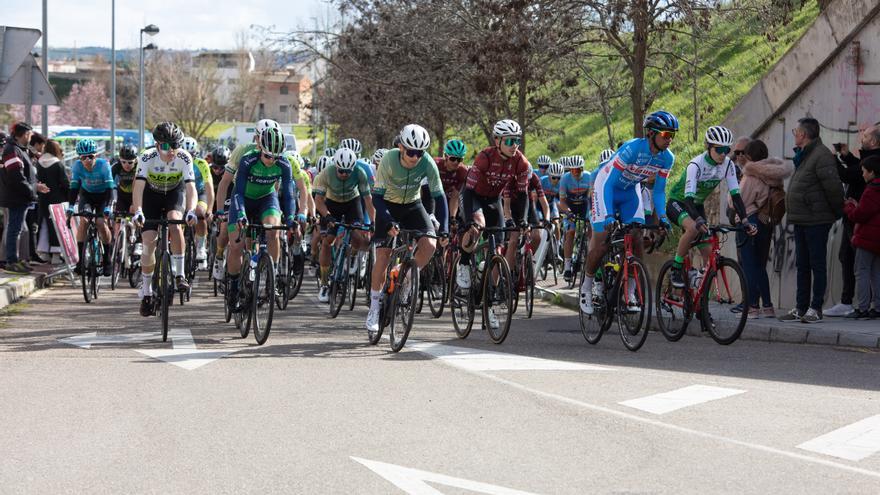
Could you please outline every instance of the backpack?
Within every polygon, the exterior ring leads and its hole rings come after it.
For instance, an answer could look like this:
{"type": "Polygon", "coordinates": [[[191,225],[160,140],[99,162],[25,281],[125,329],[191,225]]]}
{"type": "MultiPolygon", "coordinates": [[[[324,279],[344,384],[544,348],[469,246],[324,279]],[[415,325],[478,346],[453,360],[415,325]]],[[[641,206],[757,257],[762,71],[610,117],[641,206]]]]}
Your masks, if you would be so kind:
{"type": "Polygon", "coordinates": [[[786,213],[786,209],[785,198],[786,194],[783,187],[774,186],[770,186],[767,199],[763,205],[759,208],[758,212],[761,219],[768,219],[768,223],[773,226],[780,224],[786,213]]]}

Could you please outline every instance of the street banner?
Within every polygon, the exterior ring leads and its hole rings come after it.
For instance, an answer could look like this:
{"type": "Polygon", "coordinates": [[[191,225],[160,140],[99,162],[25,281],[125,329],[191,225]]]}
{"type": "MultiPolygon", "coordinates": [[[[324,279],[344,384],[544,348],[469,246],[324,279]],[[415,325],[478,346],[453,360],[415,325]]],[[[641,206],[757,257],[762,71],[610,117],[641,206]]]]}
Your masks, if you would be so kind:
{"type": "MultiPolygon", "coordinates": [[[[71,229],[67,227],[66,209],[68,202],[49,205],[51,220],[63,251],[64,258],[69,266],[74,265],[78,262],[78,257],[77,244],[71,229]]],[[[78,218],[73,218],[71,222],[75,224],[78,218]]]]}

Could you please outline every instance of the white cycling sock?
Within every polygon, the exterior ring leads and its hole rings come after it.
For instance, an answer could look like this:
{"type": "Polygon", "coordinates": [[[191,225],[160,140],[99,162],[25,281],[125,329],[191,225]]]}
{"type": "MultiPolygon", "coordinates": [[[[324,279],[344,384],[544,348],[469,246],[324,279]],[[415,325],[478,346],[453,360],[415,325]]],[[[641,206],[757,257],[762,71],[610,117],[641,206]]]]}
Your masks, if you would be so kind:
{"type": "Polygon", "coordinates": [[[199,249],[205,249],[206,247],[206,236],[196,236],[196,248],[199,249]]]}
{"type": "Polygon", "coordinates": [[[564,270],[566,271],[570,270],[572,266],[572,262],[571,258],[565,258],[564,261],[564,270]]]}
{"type": "Polygon", "coordinates": [[[152,279],[153,273],[142,273],[142,277],[141,296],[142,298],[149,295],[152,295],[152,279]]]}
{"type": "Polygon", "coordinates": [[[371,290],[370,293],[371,297],[370,306],[371,311],[378,309],[381,295],[381,291],[371,290]]]}
{"type": "Polygon", "coordinates": [[[172,272],[175,277],[182,276],[185,272],[185,255],[181,254],[180,255],[172,254],[172,272]]]}
{"type": "Polygon", "coordinates": [[[593,287],[594,281],[594,276],[589,276],[585,274],[581,289],[581,292],[591,293],[593,287]]]}

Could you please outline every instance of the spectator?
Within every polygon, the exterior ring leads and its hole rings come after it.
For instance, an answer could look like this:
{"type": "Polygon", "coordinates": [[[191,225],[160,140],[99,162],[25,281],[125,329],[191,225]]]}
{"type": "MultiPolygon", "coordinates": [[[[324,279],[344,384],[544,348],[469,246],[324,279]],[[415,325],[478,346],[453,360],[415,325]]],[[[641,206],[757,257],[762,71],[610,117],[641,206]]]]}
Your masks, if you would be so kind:
{"type": "Polygon", "coordinates": [[[866,318],[874,319],[880,316],[880,156],[874,154],[862,159],[861,164],[862,173],[866,186],[860,200],[848,198],[845,205],[846,216],[855,224],[854,234],[851,241],[855,249],[855,261],[858,307],[846,317],[855,319],[866,318]],[[869,308],[873,297],[874,309],[869,308]]]}
{"type": "Polygon", "coordinates": [[[832,224],[842,215],[843,203],[843,191],[837,171],[837,159],[823,143],[819,135],[819,122],[813,118],[803,118],[792,131],[795,143],[794,171],[786,196],[786,212],[788,223],[794,225],[797,279],[796,296],[796,307],[779,319],[786,321],[799,320],[805,323],[813,323],[823,320],[822,309],[827,283],[827,241],[832,224]]]}
{"type": "Polygon", "coordinates": [[[27,210],[31,205],[37,201],[37,192],[45,192],[49,189],[44,185],[38,184],[32,170],[32,165],[27,150],[33,129],[28,124],[21,122],[12,126],[12,134],[5,145],[0,162],[2,169],[0,173],[0,206],[7,208],[7,215],[8,223],[5,240],[6,258],[5,271],[21,274],[29,273],[33,270],[20,260],[18,254],[18,239],[24,224],[27,210]]]}
{"type": "MultiPolygon", "coordinates": [[[[880,126],[874,125],[863,129],[860,135],[861,149],[858,157],[853,155],[846,144],[839,144],[839,153],[838,172],[841,180],[845,186],[845,199],[859,201],[865,186],[860,162],[873,155],[880,155],[880,126]]],[[[839,254],[839,259],[842,265],[843,287],[840,302],[825,312],[826,317],[839,317],[847,315],[854,310],[852,305],[856,284],[855,251],[851,244],[850,240],[853,236],[854,223],[845,215],[843,221],[843,232],[839,254]]]]}
{"type": "Polygon", "coordinates": [[[792,164],[775,157],[768,158],[768,150],[766,144],[760,140],[749,141],[737,158],[743,157],[743,178],[740,184],[740,193],[745,204],[749,222],[758,227],[758,232],[755,236],[749,237],[743,234],[739,240],[741,260],[748,284],[750,297],[749,318],[765,317],[770,318],[776,317],[771,297],[769,279],[767,270],[773,227],[766,208],[770,199],[770,187],[782,188],[784,180],[793,173],[794,168],[792,164]],[[759,310],[759,299],[762,304],[759,310]]]}
{"type": "MultiPolygon", "coordinates": [[[[29,258],[31,262],[42,264],[48,262],[38,255],[37,248],[39,237],[39,229],[42,222],[38,206],[36,205],[28,209],[26,217],[26,224],[29,234],[29,258]]],[[[32,166],[32,174],[36,177],[38,173],[37,163],[43,152],[46,144],[46,139],[39,133],[33,132],[29,142],[28,151],[32,166]]]]}
{"type": "Polygon", "coordinates": [[[742,136],[737,139],[731,151],[732,156],[731,159],[735,162],[737,173],[737,178],[741,180],[743,172],[743,168],[748,161],[745,156],[745,152],[746,146],[753,140],[747,136],[742,136]]]}
{"type": "Polygon", "coordinates": [[[40,158],[37,176],[39,181],[45,184],[48,188],[47,192],[39,194],[39,209],[41,220],[41,229],[47,233],[49,251],[52,255],[52,261],[55,265],[60,262],[61,247],[55,229],[50,225],[51,219],[49,208],[51,204],[63,203],[68,200],[69,186],[69,179],[62,163],[63,153],[61,146],[57,141],[49,140],[45,147],[45,151],[40,158]]]}

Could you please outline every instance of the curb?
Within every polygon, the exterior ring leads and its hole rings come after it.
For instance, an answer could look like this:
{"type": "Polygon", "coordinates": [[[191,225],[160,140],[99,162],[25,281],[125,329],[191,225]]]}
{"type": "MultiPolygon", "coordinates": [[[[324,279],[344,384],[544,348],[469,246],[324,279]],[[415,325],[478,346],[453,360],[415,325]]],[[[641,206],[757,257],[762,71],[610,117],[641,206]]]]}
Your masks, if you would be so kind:
{"type": "Polygon", "coordinates": [[[0,310],[27,297],[41,287],[42,275],[37,277],[31,276],[16,276],[0,277],[0,310]]]}
{"type": "MultiPolygon", "coordinates": [[[[740,337],[743,340],[800,344],[805,344],[880,349],[880,334],[869,334],[823,328],[819,325],[810,325],[800,324],[808,328],[802,329],[772,320],[757,321],[753,320],[748,322],[740,337]],[[764,321],[772,322],[777,324],[764,323],[764,321]]],[[[540,295],[540,299],[561,307],[577,312],[579,303],[576,297],[570,294],[561,294],[549,289],[539,287],[535,287],[536,291],[540,295]]],[[[698,325],[689,325],[686,335],[710,338],[701,333],[698,325]]],[[[657,328],[652,328],[653,332],[658,332],[657,328]]]]}

